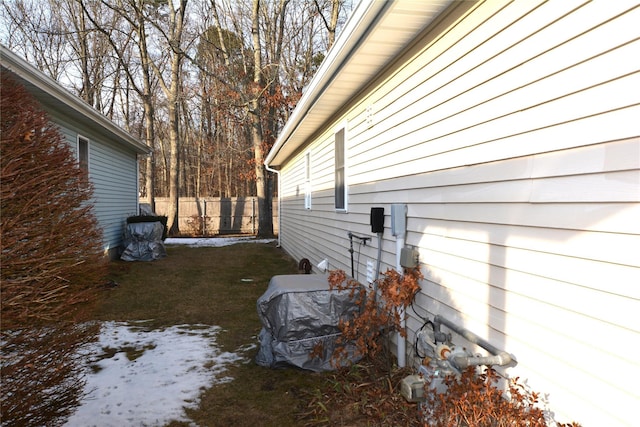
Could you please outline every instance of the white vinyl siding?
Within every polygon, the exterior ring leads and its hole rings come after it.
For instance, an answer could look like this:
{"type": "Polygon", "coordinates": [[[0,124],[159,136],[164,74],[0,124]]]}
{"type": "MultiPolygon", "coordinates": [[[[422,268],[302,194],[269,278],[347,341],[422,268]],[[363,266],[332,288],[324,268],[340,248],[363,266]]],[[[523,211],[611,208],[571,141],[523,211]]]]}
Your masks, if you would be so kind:
{"type": "MultiPolygon", "coordinates": [[[[640,369],[633,349],[640,341],[640,255],[640,26],[640,8],[637,2],[578,1],[528,2],[484,2],[440,33],[425,35],[422,52],[414,48],[352,104],[341,119],[349,123],[349,214],[333,213],[333,121],[312,144],[314,180],[314,210],[300,213],[294,189],[303,183],[303,155],[295,156],[282,168],[282,245],[292,256],[309,258],[314,265],[326,257],[331,267],[349,271],[348,231],[368,236],[370,207],[384,206],[386,214],[382,248],[382,270],[395,266],[395,241],[389,231],[389,205],[406,202],[408,209],[406,244],[417,247],[425,277],[415,310],[422,316],[442,314],[517,356],[518,365],[506,372],[527,379],[532,389],[548,395],[550,407],[561,422],[576,420],[586,427],[605,425],[632,426],[639,401],[640,369]]],[[[358,271],[366,271],[366,260],[375,258],[377,243],[363,248],[358,271]]],[[[408,310],[409,343],[423,320],[408,310]]]]}

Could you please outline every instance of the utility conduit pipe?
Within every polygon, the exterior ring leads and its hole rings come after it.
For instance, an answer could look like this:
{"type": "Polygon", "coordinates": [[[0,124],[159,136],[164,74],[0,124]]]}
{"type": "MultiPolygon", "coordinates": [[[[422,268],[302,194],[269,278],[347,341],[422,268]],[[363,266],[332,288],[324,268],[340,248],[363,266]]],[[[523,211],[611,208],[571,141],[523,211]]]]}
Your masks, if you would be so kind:
{"type": "Polygon", "coordinates": [[[481,337],[441,316],[436,314],[433,321],[434,331],[440,332],[440,325],[444,325],[470,342],[476,344],[492,354],[492,356],[483,357],[481,356],[466,356],[454,353],[451,357],[451,362],[458,368],[463,369],[469,366],[488,365],[486,366],[494,365],[505,366],[512,363],[517,364],[517,359],[512,355],[504,351],[500,350],[481,337]]]}
{"type": "MultiPolygon", "coordinates": [[[[398,367],[402,368],[406,366],[406,341],[398,331],[397,336],[397,353],[398,367]]],[[[396,270],[402,274],[403,270],[401,263],[401,251],[404,246],[405,239],[404,238],[404,233],[400,236],[396,236],[396,270]]],[[[401,328],[406,329],[406,314],[404,309],[400,309],[400,324],[401,328]]]]}
{"type": "MultiPolygon", "coordinates": [[[[375,284],[378,279],[380,274],[380,270],[382,245],[382,233],[378,231],[377,236],[378,245],[377,252],[377,257],[375,273],[374,280],[375,284]]],[[[375,289],[377,292],[377,287],[375,289]]]]}
{"type": "MultiPolygon", "coordinates": [[[[404,249],[407,224],[407,204],[391,204],[391,215],[392,235],[396,237],[396,269],[401,276],[404,272],[401,260],[401,254],[403,247],[404,249]]],[[[406,340],[398,331],[397,336],[397,353],[398,365],[401,369],[406,366],[406,340]]],[[[400,325],[403,330],[406,326],[406,314],[404,310],[400,310],[400,325]]]]}

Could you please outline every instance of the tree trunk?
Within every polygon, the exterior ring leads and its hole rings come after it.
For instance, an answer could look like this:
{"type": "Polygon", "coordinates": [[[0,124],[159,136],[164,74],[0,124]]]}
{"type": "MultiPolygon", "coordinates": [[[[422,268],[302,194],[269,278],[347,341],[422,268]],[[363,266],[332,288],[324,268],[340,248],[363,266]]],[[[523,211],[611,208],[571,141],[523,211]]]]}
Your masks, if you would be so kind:
{"type": "Polygon", "coordinates": [[[179,139],[179,110],[178,97],[179,87],[178,83],[180,64],[180,54],[174,51],[174,56],[172,62],[172,80],[169,95],[168,117],[170,122],[169,133],[170,152],[169,167],[169,202],[167,215],[168,217],[167,225],[169,229],[169,234],[174,235],[179,234],[179,184],[179,174],[180,170],[179,165],[179,152],[180,148],[179,139]]]}
{"type": "Polygon", "coordinates": [[[152,212],[155,212],[155,172],[156,166],[154,149],[155,135],[155,127],[154,123],[155,117],[155,111],[152,99],[152,90],[150,71],[150,58],[149,58],[144,16],[141,9],[136,7],[138,40],[138,49],[141,57],[143,81],[143,92],[140,94],[143,102],[145,139],[145,143],[151,150],[146,160],[145,181],[146,194],[148,203],[152,212]]]}
{"type": "Polygon", "coordinates": [[[253,0],[252,17],[252,35],[254,54],[254,78],[253,80],[255,93],[250,102],[251,130],[252,144],[254,153],[256,188],[256,194],[258,201],[258,236],[265,237],[271,237],[273,233],[272,219],[268,216],[267,203],[267,198],[264,159],[263,136],[261,121],[260,98],[263,87],[263,79],[261,55],[261,48],[259,26],[259,16],[260,0],[253,0]]]}
{"type": "Polygon", "coordinates": [[[335,41],[336,33],[336,29],[338,21],[339,12],[340,4],[340,0],[332,0],[332,8],[331,19],[330,24],[328,30],[328,49],[331,48],[335,41]]]}
{"type": "Polygon", "coordinates": [[[180,48],[186,7],[188,0],[181,0],[177,7],[173,2],[168,2],[169,8],[169,22],[170,28],[167,42],[170,49],[171,61],[171,77],[170,86],[166,85],[159,69],[153,66],[167,99],[168,105],[169,137],[170,152],[169,165],[169,202],[167,212],[167,226],[171,235],[179,234],[179,182],[180,168],[179,161],[180,157],[179,126],[179,106],[181,61],[184,54],[180,48]]]}

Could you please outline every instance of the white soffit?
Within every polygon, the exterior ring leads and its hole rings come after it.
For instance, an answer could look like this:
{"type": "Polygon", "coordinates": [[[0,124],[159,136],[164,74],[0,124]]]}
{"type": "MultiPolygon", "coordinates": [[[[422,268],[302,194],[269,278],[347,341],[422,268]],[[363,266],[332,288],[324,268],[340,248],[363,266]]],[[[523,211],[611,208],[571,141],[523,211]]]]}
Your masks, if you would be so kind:
{"type": "Polygon", "coordinates": [[[344,29],[306,90],[267,157],[265,164],[272,167],[280,166],[317,131],[328,120],[374,78],[420,34],[435,18],[451,4],[454,0],[362,0],[354,11],[344,29]]]}

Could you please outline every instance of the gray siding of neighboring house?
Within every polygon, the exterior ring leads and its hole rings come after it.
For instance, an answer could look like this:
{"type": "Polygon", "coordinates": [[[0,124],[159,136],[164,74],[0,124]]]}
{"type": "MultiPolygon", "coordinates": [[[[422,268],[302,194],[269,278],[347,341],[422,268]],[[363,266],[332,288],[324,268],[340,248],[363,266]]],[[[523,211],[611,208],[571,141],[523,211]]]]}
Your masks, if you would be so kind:
{"type": "Polygon", "coordinates": [[[138,211],[138,174],[136,153],[110,141],[84,124],[75,123],[71,124],[66,120],[52,115],[52,120],[61,127],[61,131],[72,148],[77,152],[78,135],[87,138],[89,142],[89,175],[94,188],[94,211],[103,232],[103,243],[105,252],[113,256],[122,243],[125,221],[128,216],[136,215],[138,211]]]}
{"type": "Polygon", "coordinates": [[[34,97],[53,122],[59,126],[62,134],[78,157],[78,135],[88,140],[88,159],[89,177],[94,187],[94,211],[103,233],[103,245],[105,254],[111,257],[115,257],[122,242],[125,221],[127,217],[138,213],[138,169],[137,156],[150,152],[148,148],[89,105],[63,88],[59,83],[44,74],[0,44],[2,72],[12,73],[18,84],[22,84],[34,97]]]}
{"type": "MultiPolygon", "coordinates": [[[[526,378],[534,390],[549,394],[550,407],[562,421],[576,420],[586,426],[633,425],[639,400],[640,369],[634,349],[640,341],[640,132],[640,8],[636,2],[524,1],[511,3],[494,1],[479,3],[469,14],[448,20],[428,34],[344,110],[344,114],[324,127],[324,131],[281,167],[281,244],[294,258],[309,258],[314,265],[327,258],[331,267],[350,271],[348,231],[370,236],[369,217],[370,207],[385,207],[382,270],[395,267],[395,241],[390,232],[390,204],[408,204],[407,245],[417,247],[425,277],[414,311],[407,312],[410,344],[423,316],[444,315],[517,356],[519,364],[508,372],[526,378]],[[334,132],[346,122],[348,212],[334,210],[334,132]],[[312,209],[305,209],[305,156],[310,152],[312,209]]],[[[354,248],[358,280],[365,281],[367,260],[375,260],[377,244],[374,238],[368,245],[354,248]]]]}

